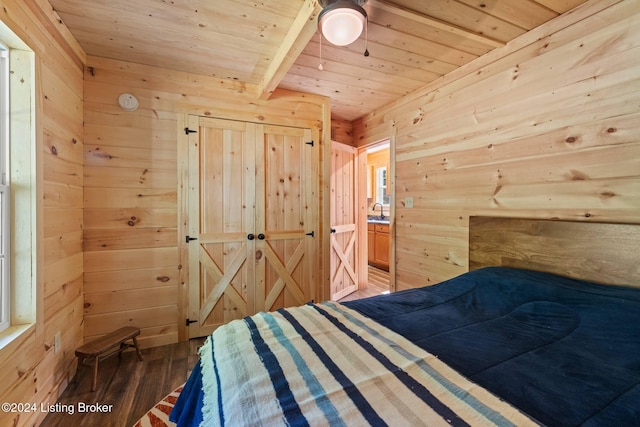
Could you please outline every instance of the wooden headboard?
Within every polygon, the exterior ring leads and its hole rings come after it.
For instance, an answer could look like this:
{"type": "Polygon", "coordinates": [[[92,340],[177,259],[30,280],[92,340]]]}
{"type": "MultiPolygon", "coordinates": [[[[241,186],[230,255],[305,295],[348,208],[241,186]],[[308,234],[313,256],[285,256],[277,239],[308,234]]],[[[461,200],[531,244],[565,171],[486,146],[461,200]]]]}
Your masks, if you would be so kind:
{"type": "Polygon", "coordinates": [[[640,287],[640,225],[550,220],[472,216],[469,220],[469,271],[487,266],[506,266],[548,272],[560,275],[605,284],[613,284],[640,287]]]}

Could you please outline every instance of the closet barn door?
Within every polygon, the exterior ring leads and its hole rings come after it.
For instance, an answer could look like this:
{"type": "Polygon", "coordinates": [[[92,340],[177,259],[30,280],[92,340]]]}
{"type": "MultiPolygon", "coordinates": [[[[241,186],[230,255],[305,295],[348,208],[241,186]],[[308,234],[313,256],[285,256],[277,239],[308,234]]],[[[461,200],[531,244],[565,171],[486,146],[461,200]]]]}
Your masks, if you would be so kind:
{"type": "Polygon", "coordinates": [[[191,116],[188,128],[197,131],[189,135],[189,209],[188,224],[189,236],[189,337],[208,335],[220,325],[261,311],[302,304],[312,299],[314,294],[315,236],[307,235],[313,232],[315,207],[312,151],[310,130],[191,116]]]}
{"type": "Polygon", "coordinates": [[[255,263],[250,259],[254,252],[255,240],[249,240],[248,236],[255,233],[255,124],[209,118],[191,117],[189,128],[198,131],[189,135],[189,212],[188,223],[189,255],[189,337],[206,336],[220,325],[253,313],[255,305],[253,287],[255,276],[255,263]]]}
{"type": "Polygon", "coordinates": [[[301,305],[312,300],[315,291],[314,266],[317,260],[315,246],[319,238],[315,229],[314,213],[317,209],[314,194],[314,175],[318,171],[313,166],[312,156],[314,148],[311,130],[305,129],[266,125],[259,126],[257,134],[260,139],[257,148],[257,158],[263,160],[257,162],[256,205],[256,228],[258,235],[256,246],[256,311],[270,311],[289,306],[301,305]]]}

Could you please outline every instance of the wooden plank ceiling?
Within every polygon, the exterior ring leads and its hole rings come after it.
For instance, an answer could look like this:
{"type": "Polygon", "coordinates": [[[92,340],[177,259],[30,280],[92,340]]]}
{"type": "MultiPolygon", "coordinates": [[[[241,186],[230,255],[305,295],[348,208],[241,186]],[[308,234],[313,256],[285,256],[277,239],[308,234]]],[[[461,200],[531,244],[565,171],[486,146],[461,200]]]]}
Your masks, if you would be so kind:
{"type": "Polygon", "coordinates": [[[371,55],[364,57],[365,37],[346,47],[335,47],[323,40],[320,60],[320,37],[317,31],[317,15],[321,9],[317,0],[280,0],[258,1],[236,0],[49,0],[52,6],[88,54],[244,82],[258,97],[267,98],[276,87],[330,96],[333,119],[352,121],[413,91],[545,22],[582,4],[587,0],[369,0],[364,6],[369,16],[367,48],[371,55]]]}

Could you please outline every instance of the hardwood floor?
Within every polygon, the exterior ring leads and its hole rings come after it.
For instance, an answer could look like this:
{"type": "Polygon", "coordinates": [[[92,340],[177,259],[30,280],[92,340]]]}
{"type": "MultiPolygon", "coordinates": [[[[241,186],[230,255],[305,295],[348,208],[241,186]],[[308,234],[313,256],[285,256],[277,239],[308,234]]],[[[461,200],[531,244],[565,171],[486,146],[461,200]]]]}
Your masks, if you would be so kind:
{"type": "Polygon", "coordinates": [[[61,408],[72,408],[74,413],[65,409],[60,412],[49,412],[40,426],[46,427],[59,426],[69,427],[84,426],[115,427],[130,427],[145,413],[167,394],[185,382],[199,358],[197,350],[204,341],[205,338],[142,350],[144,361],[138,361],[135,352],[125,352],[120,359],[115,355],[100,362],[96,392],[91,392],[92,370],[91,366],[80,366],[76,375],[59,400],[61,408]],[[106,413],[78,413],[79,403],[90,404],[113,405],[111,411],[106,413]]]}
{"type": "Polygon", "coordinates": [[[389,291],[389,273],[383,270],[370,266],[368,267],[368,284],[367,288],[359,290],[339,300],[341,302],[349,301],[382,294],[389,291]]]}
{"type": "MultiPolygon", "coordinates": [[[[204,337],[186,342],[142,350],[144,361],[138,361],[134,351],[124,352],[120,358],[114,355],[100,362],[96,392],[91,392],[92,370],[91,366],[80,366],[76,375],[58,401],[62,408],[72,408],[74,412],[63,409],[59,412],[49,412],[40,426],[45,427],[63,426],[68,427],[94,426],[105,427],[131,427],[146,412],[166,395],[186,381],[193,367],[198,361],[197,349],[204,341],[204,337]],[[91,404],[112,405],[110,413],[78,413],[78,403],[91,404]]],[[[389,273],[369,266],[369,286],[340,300],[345,301],[377,295],[389,290],[389,273]]]]}

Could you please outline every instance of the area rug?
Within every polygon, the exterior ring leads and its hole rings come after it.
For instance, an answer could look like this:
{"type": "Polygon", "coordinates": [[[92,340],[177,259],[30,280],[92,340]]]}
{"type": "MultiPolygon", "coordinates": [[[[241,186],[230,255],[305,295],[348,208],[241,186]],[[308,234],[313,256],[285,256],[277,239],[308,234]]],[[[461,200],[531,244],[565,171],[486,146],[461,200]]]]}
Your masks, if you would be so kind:
{"type": "Polygon", "coordinates": [[[169,421],[169,416],[174,406],[183,387],[183,385],[181,385],[165,397],[139,419],[134,425],[134,427],[176,427],[175,423],[169,421]]]}

